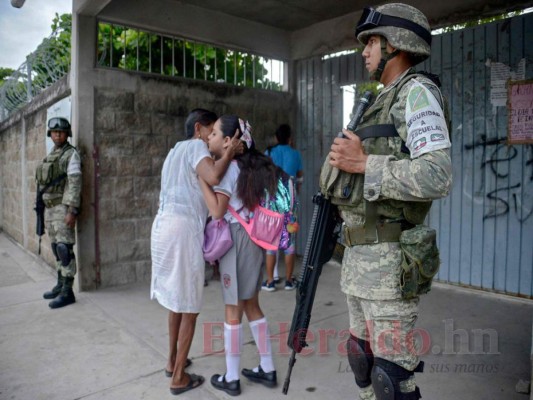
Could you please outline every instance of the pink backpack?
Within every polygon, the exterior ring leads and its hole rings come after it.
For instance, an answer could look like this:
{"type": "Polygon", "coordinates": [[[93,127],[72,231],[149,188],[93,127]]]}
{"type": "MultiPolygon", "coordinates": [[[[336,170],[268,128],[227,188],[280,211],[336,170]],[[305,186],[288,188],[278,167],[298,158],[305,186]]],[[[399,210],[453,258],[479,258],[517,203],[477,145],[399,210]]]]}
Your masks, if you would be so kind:
{"type": "MultiPolygon", "coordinates": [[[[232,207],[228,204],[228,209],[232,214],[244,228],[252,241],[264,249],[273,251],[278,250],[280,246],[280,242],[285,223],[285,213],[281,213],[271,210],[260,205],[257,205],[248,222],[232,207]]],[[[293,189],[293,185],[290,183],[289,188],[291,200],[291,210],[293,207],[294,196],[293,189]]],[[[268,204],[268,195],[265,203],[268,204]]]]}
{"type": "Polygon", "coordinates": [[[258,205],[254,210],[253,215],[248,222],[241,217],[232,206],[228,206],[228,208],[232,214],[244,228],[248,234],[251,240],[255,242],[259,246],[267,250],[277,250],[280,242],[284,219],[284,215],[258,205]]]}

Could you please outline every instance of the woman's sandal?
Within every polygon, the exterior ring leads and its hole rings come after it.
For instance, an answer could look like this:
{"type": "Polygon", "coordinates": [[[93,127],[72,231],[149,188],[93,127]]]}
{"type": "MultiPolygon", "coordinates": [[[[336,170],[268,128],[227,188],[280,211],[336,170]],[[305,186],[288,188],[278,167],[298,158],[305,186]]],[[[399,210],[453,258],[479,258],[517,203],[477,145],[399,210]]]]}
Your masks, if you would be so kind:
{"type": "MultiPolygon", "coordinates": [[[[165,372],[164,370],[166,377],[167,377],[171,378],[173,374],[173,371],[169,371],[165,369],[165,372]]],[[[192,360],[188,358],[187,359],[185,364],[185,368],[187,368],[192,364],[192,360]]]]}
{"type": "Polygon", "coordinates": [[[184,387],[176,388],[170,388],[170,391],[172,395],[178,395],[188,391],[196,388],[203,384],[205,380],[203,376],[198,375],[194,374],[190,374],[190,380],[188,384],[184,387]]]}

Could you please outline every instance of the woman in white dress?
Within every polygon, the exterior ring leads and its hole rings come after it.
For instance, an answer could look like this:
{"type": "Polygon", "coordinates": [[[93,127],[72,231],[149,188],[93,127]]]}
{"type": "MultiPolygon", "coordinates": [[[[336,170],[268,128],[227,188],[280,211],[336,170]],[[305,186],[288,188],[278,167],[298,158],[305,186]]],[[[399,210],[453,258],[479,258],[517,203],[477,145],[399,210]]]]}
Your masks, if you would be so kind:
{"type": "Polygon", "coordinates": [[[234,138],[221,158],[214,162],[208,150],[206,141],[216,120],[216,114],[202,109],[195,109],[189,115],[185,124],[186,133],[188,139],[177,143],[167,156],[162,170],[158,212],[152,227],[151,238],[152,271],[151,290],[151,298],[156,299],[161,305],[169,310],[168,324],[169,334],[169,354],[165,372],[171,378],[170,392],[176,395],[197,387],[205,381],[200,375],[188,374],[184,371],[191,361],[187,359],[194,333],[197,318],[202,302],[205,267],[202,250],[205,224],[208,212],[198,181],[198,176],[213,185],[218,184],[224,175],[235,152],[241,146],[239,138],[234,138]]]}

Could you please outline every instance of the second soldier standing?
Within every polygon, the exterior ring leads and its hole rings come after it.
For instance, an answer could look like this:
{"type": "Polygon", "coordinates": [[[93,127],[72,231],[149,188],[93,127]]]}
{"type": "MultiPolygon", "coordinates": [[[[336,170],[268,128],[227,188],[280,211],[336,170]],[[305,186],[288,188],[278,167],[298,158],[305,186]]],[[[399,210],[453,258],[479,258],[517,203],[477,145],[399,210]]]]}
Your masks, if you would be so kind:
{"type": "Polygon", "coordinates": [[[52,300],[48,306],[53,309],[63,307],[76,302],[73,289],[74,278],[77,271],[76,261],[73,249],[75,242],[75,226],[80,207],[82,180],[81,161],[78,151],[67,141],[72,135],[70,123],[65,118],[55,117],[48,121],[47,136],[51,138],[54,143],[54,147],[41,164],[37,167],[36,174],[37,190],[43,192],[43,199],[45,206],[45,226],[51,241],[52,250],[56,259],[57,283],[51,290],[44,293],[43,298],[52,300]]]}

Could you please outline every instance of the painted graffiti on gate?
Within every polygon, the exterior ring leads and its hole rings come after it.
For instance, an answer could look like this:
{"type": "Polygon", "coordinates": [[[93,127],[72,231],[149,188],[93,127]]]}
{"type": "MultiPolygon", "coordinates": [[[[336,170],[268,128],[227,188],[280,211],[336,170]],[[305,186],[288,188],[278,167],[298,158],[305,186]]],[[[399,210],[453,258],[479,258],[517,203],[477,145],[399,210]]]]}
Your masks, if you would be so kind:
{"type": "MultiPolygon", "coordinates": [[[[522,223],[528,220],[533,214],[533,194],[529,192],[531,184],[524,185],[516,178],[509,178],[510,174],[511,163],[518,155],[518,149],[514,146],[507,146],[507,137],[488,139],[486,135],[480,135],[478,140],[472,144],[464,145],[465,150],[472,150],[476,148],[482,148],[481,167],[483,178],[480,185],[484,185],[486,173],[489,173],[496,178],[496,187],[486,192],[486,196],[490,201],[490,208],[483,216],[483,220],[506,215],[510,212],[513,212],[519,222],[522,223]]],[[[524,180],[529,183],[533,183],[533,145],[526,145],[525,158],[523,167],[524,180]]],[[[482,186],[477,193],[485,192],[482,186]]]]}

